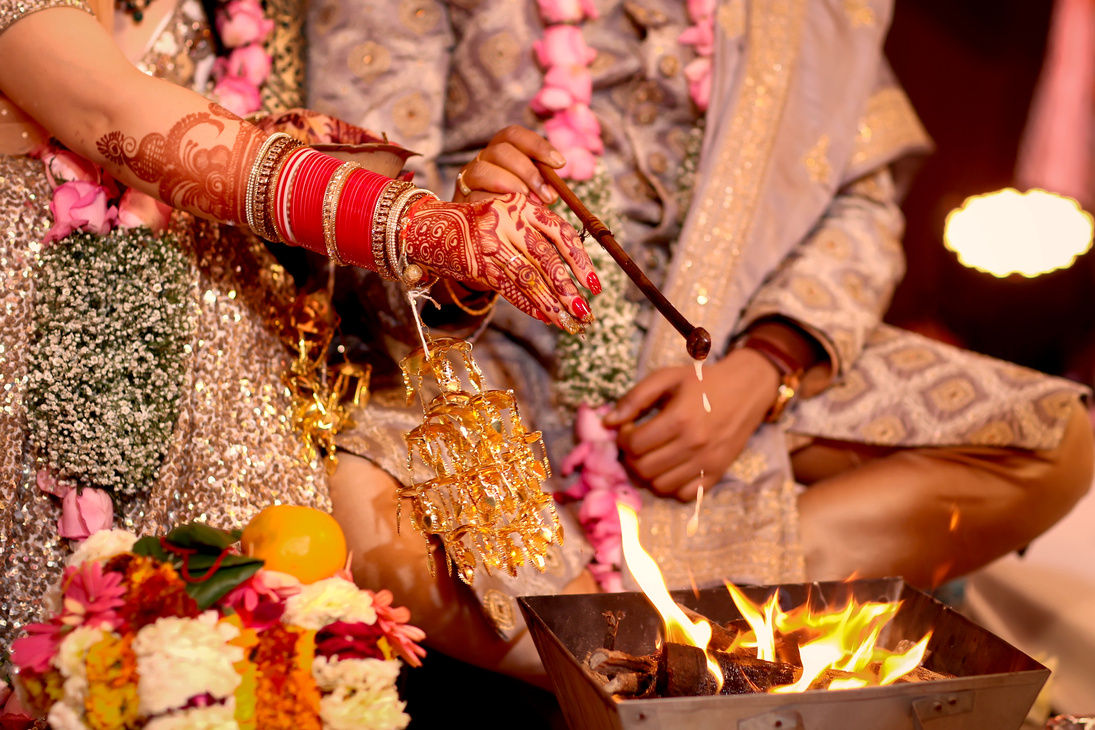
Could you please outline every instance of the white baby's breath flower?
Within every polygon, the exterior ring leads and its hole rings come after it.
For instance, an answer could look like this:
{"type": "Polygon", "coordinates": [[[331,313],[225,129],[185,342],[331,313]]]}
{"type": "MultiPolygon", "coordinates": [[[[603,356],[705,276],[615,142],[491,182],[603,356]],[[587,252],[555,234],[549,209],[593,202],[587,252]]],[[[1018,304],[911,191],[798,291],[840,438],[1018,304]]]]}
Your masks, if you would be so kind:
{"type": "Polygon", "coordinates": [[[286,610],[282,618],[284,624],[313,630],[317,630],[336,621],[371,624],[376,622],[376,614],[371,598],[368,593],[357,588],[355,584],[341,578],[333,577],[302,586],[301,592],[289,598],[286,603],[286,610]]]}
{"type": "Polygon", "coordinates": [[[117,529],[97,531],[87,538],[66,560],[66,566],[78,566],[86,562],[106,560],[117,555],[131,551],[138,538],[128,531],[117,529]]]}
{"type": "Polygon", "coordinates": [[[400,670],[400,662],[371,659],[330,660],[324,657],[317,657],[313,664],[313,675],[318,687],[325,692],[320,701],[320,716],[326,730],[403,730],[411,719],[404,711],[405,703],[400,700],[395,684],[400,670]]]}
{"type": "Polygon", "coordinates": [[[132,496],[147,490],[155,479],[176,420],[179,385],[183,377],[189,329],[189,263],[172,236],[156,236],[146,229],[116,230],[105,236],[78,232],[43,251],[36,280],[35,336],[29,359],[27,394],[27,420],[30,434],[53,472],[82,486],[93,486],[132,496]]]}
{"type": "Polygon", "coordinates": [[[163,617],[140,630],[132,645],[137,658],[138,696],[140,713],[149,716],[184,706],[190,698],[207,693],[216,699],[223,699],[232,695],[242,680],[233,665],[245,657],[242,648],[226,643],[240,635],[235,625],[219,621],[216,611],[207,611],[196,618],[163,617]]]}
{"type": "Polygon", "coordinates": [[[144,730],[238,730],[239,726],[234,716],[235,710],[235,698],[231,697],[223,704],[212,705],[205,707],[197,707],[169,713],[152,719],[148,724],[144,726],[144,730]]]}

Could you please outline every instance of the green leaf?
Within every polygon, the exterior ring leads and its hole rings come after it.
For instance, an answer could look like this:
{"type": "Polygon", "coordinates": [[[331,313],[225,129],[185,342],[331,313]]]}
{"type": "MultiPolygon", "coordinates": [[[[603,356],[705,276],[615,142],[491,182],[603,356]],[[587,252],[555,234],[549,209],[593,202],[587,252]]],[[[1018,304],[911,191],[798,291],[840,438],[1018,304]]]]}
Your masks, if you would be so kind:
{"type": "MultiPolygon", "coordinates": [[[[200,609],[204,610],[210,607],[236,587],[256,573],[263,565],[263,561],[239,556],[228,556],[219,569],[207,580],[195,583],[187,582],[186,590],[189,595],[194,598],[200,609]],[[245,562],[227,565],[229,558],[239,558],[245,562]]],[[[197,577],[198,571],[193,570],[195,561],[207,556],[194,556],[191,560],[191,575],[197,577]]],[[[204,569],[199,575],[204,575],[204,569]]]]}
{"type": "Polygon", "coordinates": [[[154,536],[146,536],[138,540],[134,545],[132,549],[133,553],[155,559],[162,562],[174,562],[173,557],[161,546],[159,538],[154,536]]]}
{"type": "Polygon", "coordinates": [[[195,522],[179,526],[167,534],[166,541],[183,548],[198,550],[202,553],[211,553],[218,556],[226,548],[238,541],[239,537],[238,531],[229,532],[212,527],[204,523],[195,522]]]}

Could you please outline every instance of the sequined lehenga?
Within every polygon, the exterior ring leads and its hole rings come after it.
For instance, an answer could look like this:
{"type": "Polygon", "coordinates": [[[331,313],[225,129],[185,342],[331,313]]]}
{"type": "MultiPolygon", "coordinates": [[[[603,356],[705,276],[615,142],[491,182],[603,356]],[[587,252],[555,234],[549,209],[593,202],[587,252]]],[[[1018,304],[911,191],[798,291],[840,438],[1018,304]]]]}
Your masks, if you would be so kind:
{"type": "MultiPolygon", "coordinates": [[[[238,230],[177,215],[171,227],[186,262],[186,352],[177,419],[149,493],[133,499],[116,499],[114,525],[139,533],[155,533],[183,521],[199,519],[230,528],[241,525],[261,507],[278,501],[329,508],[327,479],[321,463],[308,462],[286,416],[289,404],[280,380],[291,355],[278,338],[276,324],[282,304],[292,302],[293,282],[260,241],[243,237],[238,230]]],[[[61,502],[38,489],[37,475],[44,462],[27,428],[27,395],[29,356],[35,330],[36,281],[39,275],[43,237],[51,223],[49,209],[51,194],[41,161],[25,156],[0,156],[0,296],[4,305],[0,309],[0,646],[8,646],[19,626],[37,617],[39,596],[58,576],[71,546],[56,533],[61,502]]],[[[195,66],[184,54],[201,48],[205,27],[197,3],[179,3],[142,65],[150,74],[165,69],[176,83],[192,83],[195,66]]],[[[3,20],[11,20],[17,4],[1,2],[3,20]]]]}

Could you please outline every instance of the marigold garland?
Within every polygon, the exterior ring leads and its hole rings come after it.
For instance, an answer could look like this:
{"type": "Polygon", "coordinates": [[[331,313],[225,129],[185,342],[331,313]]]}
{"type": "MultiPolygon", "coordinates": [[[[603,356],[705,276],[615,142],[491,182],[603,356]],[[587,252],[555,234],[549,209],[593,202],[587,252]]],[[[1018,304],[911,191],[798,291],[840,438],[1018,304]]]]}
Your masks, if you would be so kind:
{"type": "Polygon", "coordinates": [[[119,530],[93,533],[55,590],[61,599],[47,622],[26,627],[28,635],[15,641],[11,658],[29,708],[57,730],[100,730],[217,728],[227,730],[401,730],[410,722],[395,686],[402,662],[391,653],[394,646],[413,665],[424,651],[408,638],[422,633],[405,623],[405,609],[390,606],[390,595],[379,598],[374,611],[374,593],[358,589],[342,573],[305,585],[288,575],[260,569],[255,573],[230,560],[208,568],[203,578],[228,590],[211,604],[196,601],[189,594],[209,595],[181,578],[173,563],[177,549],[191,551],[195,559],[228,549],[228,555],[249,561],[258,560],[239,555],[235,535],[196,523],[177,528],[163,538],[138,539],[119,530]],[[235,612],[243,604],[280,606],[280,611],[235,612]],[[162,591],[169,599],[158,610],[153,604],[162,591]],[[316,646],[319,631],[332,652],[316,646]],[[265,621],[272,614],[282,620],[265,621]]]}

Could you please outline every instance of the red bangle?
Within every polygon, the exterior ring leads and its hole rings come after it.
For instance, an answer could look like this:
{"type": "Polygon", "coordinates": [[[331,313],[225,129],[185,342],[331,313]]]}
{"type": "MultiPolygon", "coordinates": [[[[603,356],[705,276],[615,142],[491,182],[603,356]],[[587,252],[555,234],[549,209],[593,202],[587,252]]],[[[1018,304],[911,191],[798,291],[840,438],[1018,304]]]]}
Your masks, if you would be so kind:
{"type": "Polygon", "coordinates": [[[336,169],[343,163],[336,158],[317,152],[304,160],[292,193],[293,197],[290,224],[301,246],[318,253],[326,255],[327,251],[324,237],[322,211],[324,195],[328,184],[336,169]]]}
{"type": "Polygon", "coordinates": [[[379,263],[374,261],[371,244],[372,226],[376,205],[381,193],[391,179],[365,170],[356,170],[350,176],[343,191],[336,216],[336,229],[340,256],[346,263],[371,269],[376,271],[379,263]]]}
{"type": "Polygon", "coordinates": [[[306,147],[302,147],[293,152],[286,161],[281,173],[277,178],[274,200],[273,222],[282,240],[291,245],[299,245],[299,241],[294,234],[290,222],[291,192],[302,161],[309,153],[314,151],[306,147]]]}

